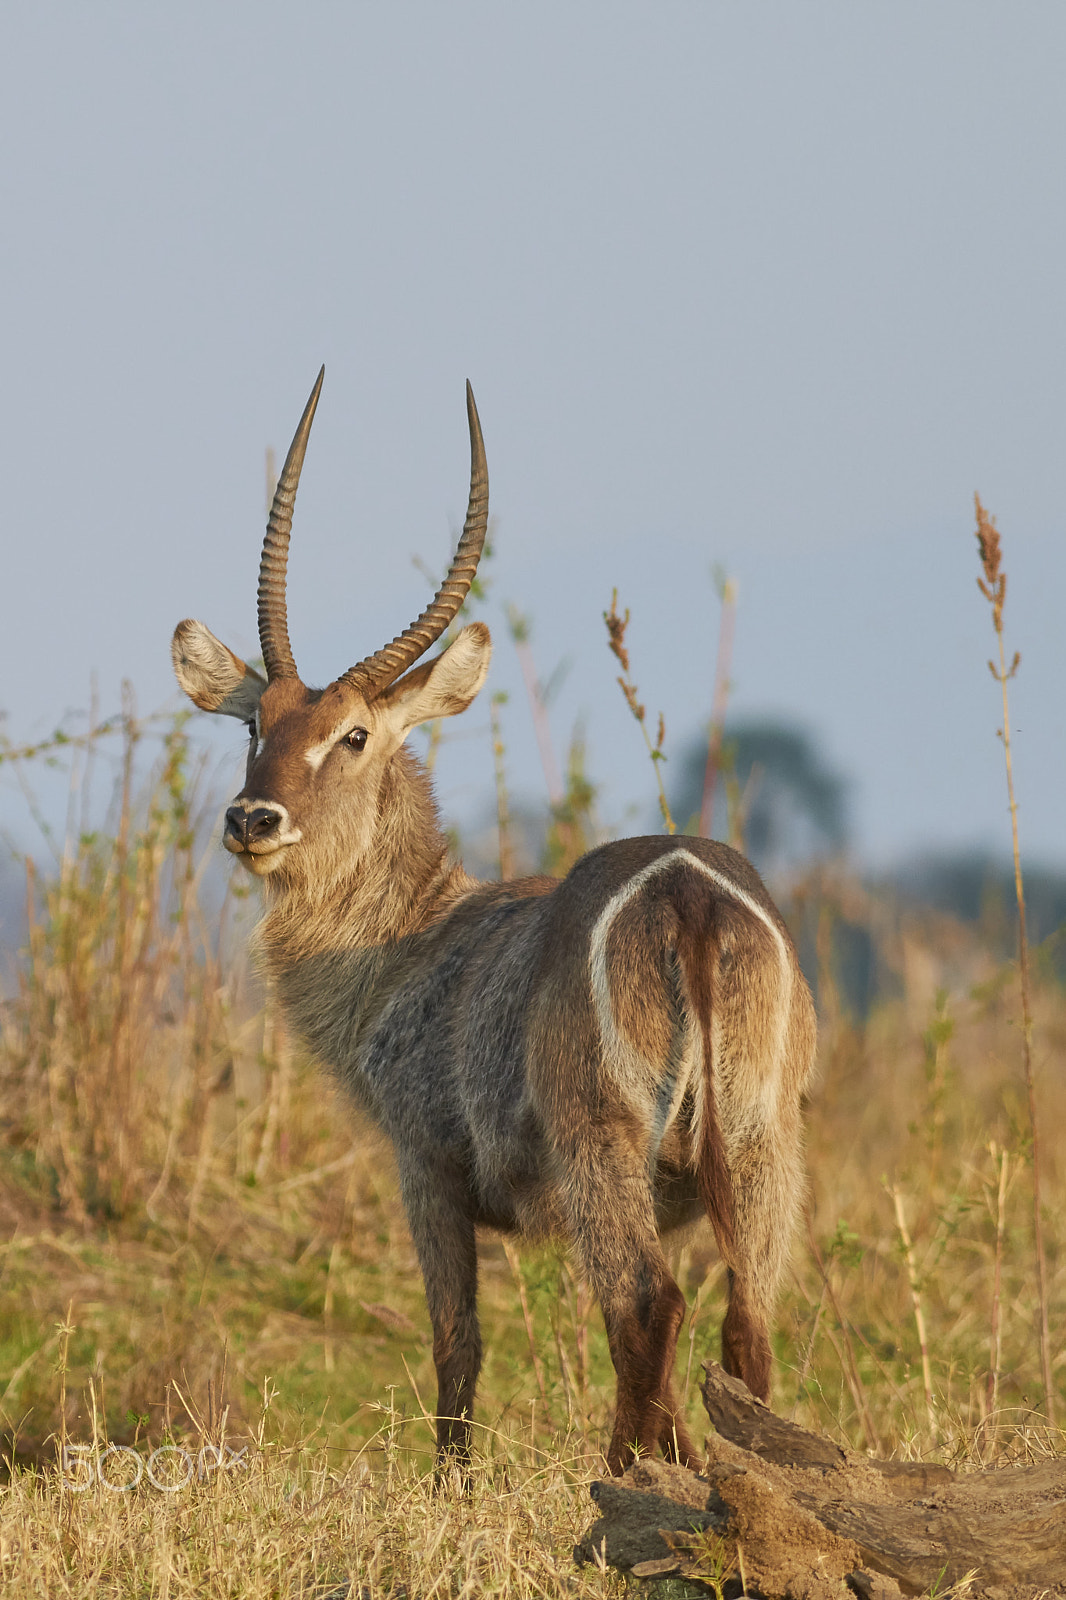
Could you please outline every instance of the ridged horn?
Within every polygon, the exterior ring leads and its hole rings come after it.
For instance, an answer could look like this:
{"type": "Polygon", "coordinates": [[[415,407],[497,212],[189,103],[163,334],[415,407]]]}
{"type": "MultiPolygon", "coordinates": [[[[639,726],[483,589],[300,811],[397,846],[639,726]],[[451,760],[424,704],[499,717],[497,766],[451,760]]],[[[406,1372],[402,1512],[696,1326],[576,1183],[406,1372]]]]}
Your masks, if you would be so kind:
{"type": "Polygon", "coordinates": [[[310,430],[324,379],[323,365],[314,386],[289,449],[274,495],[261,556],[258,587],[258,617],[259,635],[268,681],[283,677],[298,677],[287,629],[286,578],[288,551],[294,503],[310,430]]]}
{"type": "Polygon", "coordinates": [[[430,604],[410,626],[390,643],[345,672],[339,681],[349,684],[367,698],[377,695],[409,668],[443,633],[462,606],[476,572],[484,544],[488,519],[488,472],[482,433],[471,386],[467,381],[466,392],[471,451],[471,478],[467,512],[462,535],[448,573],[430,604]]]}

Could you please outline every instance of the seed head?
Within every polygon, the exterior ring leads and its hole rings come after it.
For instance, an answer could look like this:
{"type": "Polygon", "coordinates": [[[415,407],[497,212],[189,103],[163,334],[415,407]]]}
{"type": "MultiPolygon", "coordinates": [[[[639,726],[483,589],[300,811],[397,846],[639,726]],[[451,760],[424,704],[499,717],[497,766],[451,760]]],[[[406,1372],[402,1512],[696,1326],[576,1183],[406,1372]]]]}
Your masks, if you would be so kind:
{"type": "Polygon", "coordinates": [[[979,496],[974,494],[977,523],[976,534],[984,577],[977,580],[979,588],[993,608],[993,621],[997,632],[1002,632],[1002,615],[1006,592],[1006,574],[1001,568],[1001,552],[1000,535],[995,523],[995,519],[988,514],[981,502],[979,496]]]}
{"type": "Polygon", "coordinates": [[[630,613],[627,607],[623,617],[619,615],[617,609],[617,589],[612,592],[611,609],[603,614],[609,637],[609,647],[620,662],[624,672],[629,673],[629,656],[624,644],[625,632],[630,619],[630,613]]]}

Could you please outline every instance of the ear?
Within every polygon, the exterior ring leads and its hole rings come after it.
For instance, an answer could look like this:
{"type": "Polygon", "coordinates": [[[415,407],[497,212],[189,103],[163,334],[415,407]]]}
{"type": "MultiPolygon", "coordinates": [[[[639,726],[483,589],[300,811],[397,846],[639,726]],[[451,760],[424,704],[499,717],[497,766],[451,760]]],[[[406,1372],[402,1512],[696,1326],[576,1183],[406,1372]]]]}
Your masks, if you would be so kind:
{"type": "Polygon", "coordinates": [[[178,624],[173,637],[171,651],[174,668],[179,686],[200,709],[232,716],[248,723],[254,719],[259,700],[266,686],[265,680],[224,645],[201,622],[187,619],[178,624]]]}
{"type": "Polygon", "coordinates": [[[484,683],[491,656],[491,640],[488,628],[483,623],[477,622],[464,627],[450,646],[436,658],[415,668],[383,693],[379,702],[389,715],[389,719],[402,739],[418,723],[462,712],[470,704],[484,683]]]}

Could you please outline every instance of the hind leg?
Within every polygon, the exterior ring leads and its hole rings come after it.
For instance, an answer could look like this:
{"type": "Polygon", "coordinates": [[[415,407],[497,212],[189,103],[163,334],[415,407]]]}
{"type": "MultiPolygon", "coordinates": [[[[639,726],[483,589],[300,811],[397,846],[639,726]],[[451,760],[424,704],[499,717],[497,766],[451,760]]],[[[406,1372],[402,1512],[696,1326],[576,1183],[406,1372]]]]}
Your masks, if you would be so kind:
{"type": "Polygon", "coordinates": [[[667,1460],[695,1470],[701,1469],[704,1464],[704,1456],[694,1444],[683,1419],[681,1403],[671,1382],[663,1396],[664,1404],[658,1442],[660,1449],[667,1460]]]}
{"type": "Polygon", "coordinates": [[[746,1140],[730,1157],[734,1203],[734,1252],[729,1267],[729,1305],[722,1329],[722,1360],[725,1371],[742,1380],[758,1399],[769,1401],[772,1362],[769,1330],[781,1274],[787,1258],[796,1208],[802,1188],[798,1120],[794,1127],[782,1126],[746,1140]]]}
{"type": "Polygon", "coordinates": [[[568,1191],[572,1230],[586,1273],[601,1305],[617,1381],[616,1417],[607,1456],[608,1469],[621,1474],[637,1454],[650,1454],[660,1447],[668,1457],[689,1465],[699,1459],[685,1428],[672,1379],[677,1339],[686,1309],[683,1294],[668,1269],[658,1238],[646,1159],[628,1148],[604,1144],[577,1152],[570,1163],[568,1191]]]}
{"type": "Polygon", "coordinates": [[[770,1396],[770,1379],[772,1359],[769,1337],[768,1319],[753,1302],[750,1281],[729,1269],[729,1304],[722,1328],[722,1363],[726,1372],[744,1382],[755,1397],[768,1403],[770,1396]]]}
{"type": "Polygon", "coordinates": [[[649,1455],[659,1447],[668,1458],[687,1465],[697,1463],[696,1451],[688,1434],[672,1380],[677,1338],[686,1308],[683,1295],[657,1249],[637,1260],[632,1276],[600,1295],[617,1382],[616,1416],[607,1458],[610,1472],[620,1474],[637,1455],[649,1455]]]}

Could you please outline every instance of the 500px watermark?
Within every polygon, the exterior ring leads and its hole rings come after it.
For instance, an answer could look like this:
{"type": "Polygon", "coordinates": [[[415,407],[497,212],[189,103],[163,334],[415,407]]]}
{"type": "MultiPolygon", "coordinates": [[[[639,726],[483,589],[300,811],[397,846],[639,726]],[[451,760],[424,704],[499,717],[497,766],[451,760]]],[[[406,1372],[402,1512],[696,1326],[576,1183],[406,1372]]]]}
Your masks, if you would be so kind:
{"type": "Polygon", "coordinates": [[[235,1450],[228,1446],[207,1443],[195,1455],[176,1445],[164,1444],[156,1449],[146,1458],[131,1446],[109,1444],[103,1448],[91,1445],[65,1444],[61,1451],[61,1481],[63,1488],[75,1493],[84,1493],[96,1484],[117,1493],[126,1493],[138,1487],[145,1478],[157,1489],[166,1493],[178,1493],[194,1482],[202,1484],[213,1473],[243,1469],[248,1446],[235,1450]]]}

